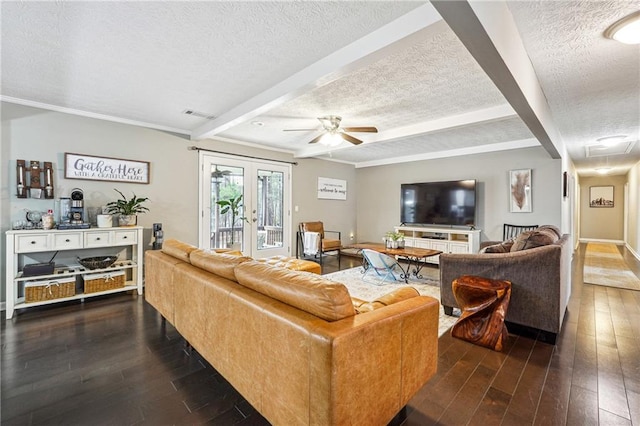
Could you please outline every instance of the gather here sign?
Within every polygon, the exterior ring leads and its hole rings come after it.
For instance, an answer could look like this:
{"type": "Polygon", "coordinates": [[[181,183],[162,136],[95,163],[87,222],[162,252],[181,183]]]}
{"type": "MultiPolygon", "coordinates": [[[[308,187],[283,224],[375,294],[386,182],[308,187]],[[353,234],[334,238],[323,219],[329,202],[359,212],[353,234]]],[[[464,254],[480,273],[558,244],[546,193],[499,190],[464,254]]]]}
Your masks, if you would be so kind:
{"type": "Polygon", "coordinates": [[[78,179],[123,182],[149,184],[150,162],[103,157],[92,156],[72,153],[65,153],[65,178],[70,179],[78,179]]]}

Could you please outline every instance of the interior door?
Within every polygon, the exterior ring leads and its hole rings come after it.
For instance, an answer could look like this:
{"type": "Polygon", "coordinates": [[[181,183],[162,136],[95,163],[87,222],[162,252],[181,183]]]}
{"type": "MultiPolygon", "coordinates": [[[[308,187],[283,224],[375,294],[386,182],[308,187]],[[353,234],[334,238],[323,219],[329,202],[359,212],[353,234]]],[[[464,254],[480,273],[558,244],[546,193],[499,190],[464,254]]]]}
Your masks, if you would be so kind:
{"type": "Polygon", "coordinates": [[[199,231],[201,248],[229,248],[240,250],[245,254],[257,258],[267,257],[275,255],[290,255],[290,166],[276,163],[241,159],[219,155],[200,153],[200,195],[201,213],[199,231]]]}

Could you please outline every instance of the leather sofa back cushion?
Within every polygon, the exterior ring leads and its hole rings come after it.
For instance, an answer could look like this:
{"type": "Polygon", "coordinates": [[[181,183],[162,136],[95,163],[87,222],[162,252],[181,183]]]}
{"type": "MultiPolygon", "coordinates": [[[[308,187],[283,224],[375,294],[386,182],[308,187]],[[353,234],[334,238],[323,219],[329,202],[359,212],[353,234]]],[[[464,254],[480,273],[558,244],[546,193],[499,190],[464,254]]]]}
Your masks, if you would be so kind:
{"type": "Polygon", "coordinates": [[[531,231],[526,231],[517,236],[513,245],[510,251],[512,252],[534,248],[551,244],[557,242],[559,238],[554,230],[542,228],[543,229],[538,228],[537,230],[531,231]]]}
{"type": "Polygon", "coordinates": [[[419,296],[419,292],[414,287],[402,287],[384,295],[377,299],[371,302],[364,301],[356,298],[352,298],[352,302],[357,314],[373,311],[380,308],[412,298],[419,296]]]}
{"type": "Polygon", "coordinates": [[[189,244],[179,241],[175,239],[169,239],[163,242],[162,248],[162,252],[173,257],[181,260],[185,262],[189,262],[190,253],[198,249],[197,248],[189,244]]]}
{"type": "Polygon", "coordinates": [[[239,284],[330,322],[339,320],[356,314],[355,313],[350,296],[346,287],[342,284],[327,280],[315,274],[273,267],[256,261],[243,263],[235,268],[235,273],[239,284]]]}
{"type": "Polygon", "coordinates": [[[211,251],[201,250],[195,250],[190,255],[190,260],[192,265],[230,280],[237,281],[235,271],[236,266],[251,259],[250,257],[241,256],[224,253],[216,253],[211,251]]]}

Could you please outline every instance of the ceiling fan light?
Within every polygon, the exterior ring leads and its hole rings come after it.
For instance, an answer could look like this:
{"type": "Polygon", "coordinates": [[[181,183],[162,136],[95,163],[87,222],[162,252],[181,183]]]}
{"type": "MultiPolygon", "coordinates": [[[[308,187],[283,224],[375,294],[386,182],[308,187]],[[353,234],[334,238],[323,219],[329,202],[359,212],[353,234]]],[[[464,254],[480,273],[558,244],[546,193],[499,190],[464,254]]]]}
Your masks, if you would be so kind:
{"type": "Polygon", "coordinates": [[[640,11],[637,11],[619,20],[607,28],[604,33],[605,37],[627,44],[640,44],[640,11]]]}
{"type": "Polygon", "coordinates": [[[331,147],[334,147],[342,143],[343,140],[339,133],[332,132],[328,132],[318,141],[320,144],[331,147]]]}

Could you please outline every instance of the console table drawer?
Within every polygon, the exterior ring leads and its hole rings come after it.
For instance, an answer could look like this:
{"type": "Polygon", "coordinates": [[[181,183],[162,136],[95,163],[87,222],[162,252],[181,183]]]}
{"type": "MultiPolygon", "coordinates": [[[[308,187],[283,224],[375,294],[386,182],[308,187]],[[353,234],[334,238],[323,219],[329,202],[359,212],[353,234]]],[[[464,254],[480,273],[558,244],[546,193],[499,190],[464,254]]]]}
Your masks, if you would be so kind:
{"type": "Polygon", "coordinates": [[[113,244],[115,245],[128,244],[132,244],[137,242],[137,232],[133,230],[128,230],[124,231],[114,231],[114,239],[113,244]]]}
{"type": "Polygon", "coordinates": [[[15,249],[17,253],[44,251],[48,250],[48,234],[34,234],[30,235],[17,236],[16,239],[15,249]]]}
{"type": "Polygon", "coordinates": [[[75,233],[67,233],[59,234],[55,233],[57,234],[53,234],[54,242],[53,250],[62,250],[75,249],[82,248],[82,241],[81,234],[75,233]]]}
{"type": "Polygon", "coordinates": [[[104,232],[89,232],[85,234],[85,248],[110,246],[109,231],[104,232]]]}

